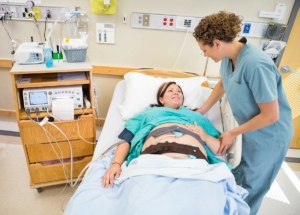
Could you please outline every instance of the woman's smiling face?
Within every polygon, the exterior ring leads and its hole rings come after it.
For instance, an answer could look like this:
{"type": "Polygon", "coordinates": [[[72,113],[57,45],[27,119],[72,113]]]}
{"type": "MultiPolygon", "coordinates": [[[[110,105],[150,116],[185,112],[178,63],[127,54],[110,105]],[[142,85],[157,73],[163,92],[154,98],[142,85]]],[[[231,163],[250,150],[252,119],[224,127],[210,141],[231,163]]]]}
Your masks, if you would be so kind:
{"type": "Polygon", "coordinates": [[[182,107],[183,101],[183,94],[180,88],[175,84],[171,84],[167,89],[162,97],[159,98],[160,102],[164,105],[164,107],[174,108],[175,109],[179,109],[181,105],[182,107]]]}

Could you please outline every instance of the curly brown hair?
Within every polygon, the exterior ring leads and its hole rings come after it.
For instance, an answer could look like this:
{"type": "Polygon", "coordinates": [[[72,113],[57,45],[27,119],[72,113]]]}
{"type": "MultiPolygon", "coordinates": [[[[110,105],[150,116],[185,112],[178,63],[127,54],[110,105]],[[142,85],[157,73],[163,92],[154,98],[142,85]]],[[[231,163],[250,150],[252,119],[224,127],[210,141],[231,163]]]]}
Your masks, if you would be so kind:
{"type": "Polygon", "coordinates": [[[220,11],[216,14],[212,14],[203,18],[195,29],[193,35],[197,41],[203,43],[203,45],[208,45],[212,47],[213,45],[213,41],[216,39],[220,40],[224,42],[231,42],[236,38],[238,34],[241,30],[241,22],[242,22],[241,18],[233,13],[228,12],[224,11],[220,11]]]}

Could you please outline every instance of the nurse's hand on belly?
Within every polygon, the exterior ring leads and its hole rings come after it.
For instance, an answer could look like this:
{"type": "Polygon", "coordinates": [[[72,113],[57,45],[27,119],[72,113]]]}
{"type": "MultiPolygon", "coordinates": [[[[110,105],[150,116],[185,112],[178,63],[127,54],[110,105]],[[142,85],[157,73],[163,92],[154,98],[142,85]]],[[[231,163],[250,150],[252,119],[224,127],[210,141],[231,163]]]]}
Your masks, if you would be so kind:
{"type": "Polygon", "coordinates": [[[208,135],[204,130],[202,127],[198,126],[196,122],[195,121],[193,125],[191,124],[187,124],[186,127],[190,130],[198,135],[199,135],[199,136],[202,140],[202,141],[206,142],[206,140],[208,136],[208,135]]]}
{"type": "Polygon", "coordinates": [[[232,133],[230,132],[232,131],[228,131],[224,133],[223,133],[220,138],[221,142],[220,148],[219,149],[217,153],[222,154],[224,154],[226,151],[231,145],[236,136],[232,133]]]}
{"type": "Polygon", "coordinates": [[[195,124],[187,124],[186,127],[190,130],[199,135],[199,137],[203,140],[210,150],[214,155],[220,155],[225,153],[225,151],[221,153],[218,153],[218,151],[220,147],[220,139],[217,139],[207,134],[202,127],[198,126],[196,122],[193,123],[195,124]]]}

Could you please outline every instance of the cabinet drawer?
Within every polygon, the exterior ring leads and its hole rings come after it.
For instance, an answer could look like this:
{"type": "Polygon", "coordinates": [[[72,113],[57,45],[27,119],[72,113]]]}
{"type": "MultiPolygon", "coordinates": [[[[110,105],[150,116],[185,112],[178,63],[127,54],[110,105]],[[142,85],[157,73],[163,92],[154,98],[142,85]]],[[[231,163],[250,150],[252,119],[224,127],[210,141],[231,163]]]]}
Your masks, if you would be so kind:
{"type": "MultiPolygon", "coordinates": [[[[29,165],[29,168],[32,182],[35,184],[57,181],[66,179],[64,173],[62,164],[43,165],[39,163],[37,164],[33,164],[29,165]]],[[[74,161],[73,164],[73,178],[77,178],[84,167],[91,161],[92,157],[93,156],[89,156],[79,161],[74,161]]],[[[64,162],[64,164],[68,172],[69,173],[66,173],[67,177],[70,178],[70,162],[64,162]]]]}
{"type": "MultiPolygon", "coordinates": [[[[70,146],[68,142],[64,141],[65,142],[52,143],[52,146],[50,143],[40,144],[29,144],[25,145],[27,151],[29,163],[41,162],[46,161],[52,160],[56,160],[58,159],[57,155],[61,158],[70,158],[70,146]]],[[[73,157],[88,156],[94,155],[93,154],[94,148],[93,144],[86,143],[85,141],[81,140],[77,140],[73,141],[70,141],[70,142],[72,146],[72,151],[73,157]]],[[[93,139],[89,138],[86,141],[93,142],[93,139]]]]}
{"type": "MultiPolygon", "coordinates": [[[[65,121],[53,122],[53,123],[62,130],[69,140],[77,140],[81,139],[78,134],[77,121],[80,131],[80,135],[85,139],[90,138],[94,138],[94,119],[93,115],[83,115],[78,122],[78,120],[65,121]]],[[[50,142],[41,126],[29,120],[24,120],[19,122],[19,127],[22,140],[23,144],[28,145],[26,144],[48,143],[50,142]]],[[[66,141],[66,139],[63,135],[58,129],[53,126],[49,124],[45,124],[43,127],[55,138],[57,142],[62,141],[66,141]]],[[[49,134],[50,141],[56,143],[49,134]]]]}

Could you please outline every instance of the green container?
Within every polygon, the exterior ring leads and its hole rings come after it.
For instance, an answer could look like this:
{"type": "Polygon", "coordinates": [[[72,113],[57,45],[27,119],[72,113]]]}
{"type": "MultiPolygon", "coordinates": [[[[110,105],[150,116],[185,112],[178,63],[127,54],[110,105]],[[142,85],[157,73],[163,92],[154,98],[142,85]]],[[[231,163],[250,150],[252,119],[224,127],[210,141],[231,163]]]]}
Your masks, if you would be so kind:
{"type": "Polygon", "coordinates": [[[55,60],[62,60],[63,59],[63,55],[61,51],[60,53],[53,53],[52,58],[55,60]]]}

